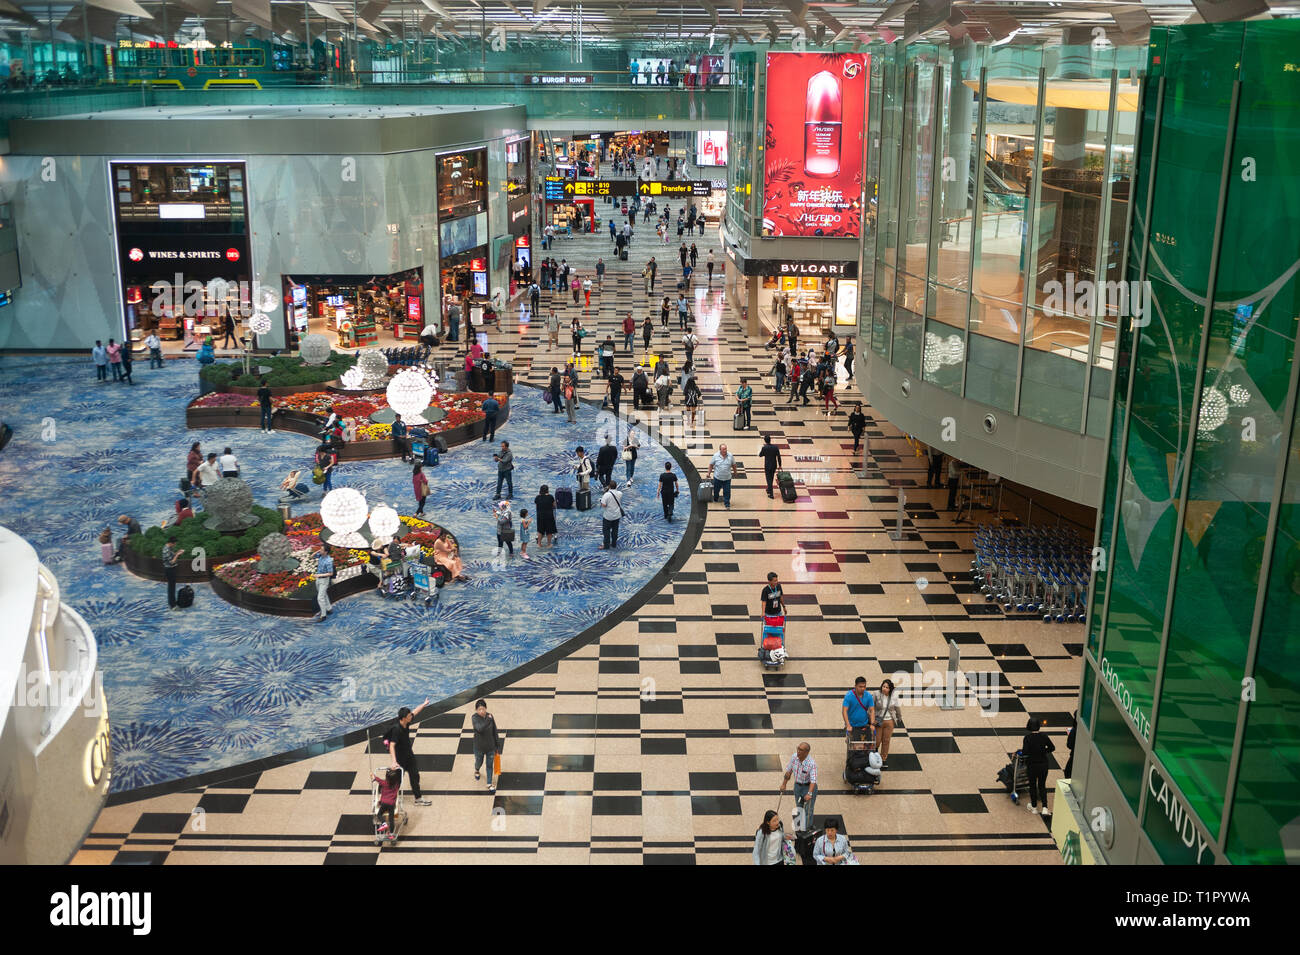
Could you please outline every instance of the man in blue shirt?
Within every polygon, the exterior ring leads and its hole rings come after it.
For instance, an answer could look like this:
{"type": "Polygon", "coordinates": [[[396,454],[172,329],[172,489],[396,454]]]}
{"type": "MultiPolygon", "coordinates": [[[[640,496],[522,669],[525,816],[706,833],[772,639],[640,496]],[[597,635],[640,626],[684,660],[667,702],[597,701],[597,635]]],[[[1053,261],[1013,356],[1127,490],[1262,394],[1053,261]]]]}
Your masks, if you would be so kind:
{"type": "Polygon", "coordinates": [[[846,733],[851,733],[856,739],[868,739],[871,735],[871,727],[875,724],[873,695],[868,691],[866,678],[860,675],[855,681],[854,688],[847,692],[843,700],[842,711],[846,733]]]}
{"type": "Polygon", "coordinates": [[[490,395],[482,402],[481,409],[485,415],[485,424],[482,441],[487,442],[493,440],[495,436],[496,424],[500,406],[495,398],[490,395]]]}

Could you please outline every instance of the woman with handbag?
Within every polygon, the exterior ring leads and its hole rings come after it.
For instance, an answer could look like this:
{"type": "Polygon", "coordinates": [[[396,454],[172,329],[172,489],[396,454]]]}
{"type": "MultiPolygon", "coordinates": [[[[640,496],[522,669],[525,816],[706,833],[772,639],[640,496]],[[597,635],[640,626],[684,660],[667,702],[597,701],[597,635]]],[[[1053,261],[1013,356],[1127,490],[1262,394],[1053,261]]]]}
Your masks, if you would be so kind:
{"type": "Polygon", "coordinates": [[[877,726],[876,743],[883,767],[887,762],[890,742],[896,721],[901,719],[901,715],[894,683],[886,678],[881,685],[876,700],[877,726]]]}
{"type": "Polygon", "coordinates": [[[787,841],[778,810],[768,810],[765,814],[763,822],[756,832],[753,850],[753,861],[756,866],[794,865],[794,850],[792,845],[787,841]]]}
{"type": "Polygon", "coordinates": [[[632,483],[640,444],[637,432],[629,427],[623,446],[622,457],[625,464],[626,478],[625,486],[630,487],[632,483]]]}
{"type": "Polygon", "coordinates": [[[586,329],[582,327],[581,319],[575,315],[571,323],[571,330],[573,349],[574,355],[581,355],[581,344],[582,340],[587,334],[586,329]]]}
{"type": "Polygon", "coordinates": [[[485,699],[478,699],[475,705],[475,711],[471,719],[473,731],[474,775],[476,780],[480,779],[480,770],[485,760],[487,765],[487,792],[495,792],[494,771],[497,757],[501,750],[500,736],[493,715],[489,713],[485,699]]]}
{"type": "Polygon", "coordinates": [[[414,516],[423,516],[425,504],[429,491],[429,486],[427,478],[423,472],[423,462],[416,461],[413,470],[413,488],[418,506],[414,516]]]}

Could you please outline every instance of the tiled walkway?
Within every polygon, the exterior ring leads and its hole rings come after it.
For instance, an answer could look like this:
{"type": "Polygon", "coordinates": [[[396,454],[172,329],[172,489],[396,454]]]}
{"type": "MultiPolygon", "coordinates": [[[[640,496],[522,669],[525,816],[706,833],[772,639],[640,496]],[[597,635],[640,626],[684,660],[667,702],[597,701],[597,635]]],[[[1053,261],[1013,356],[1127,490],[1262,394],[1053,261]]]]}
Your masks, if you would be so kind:
{"type": "MultiPolygon", "coordinates": [[[[954,525],[944,492],[924,490],[925,466],[889,423],[869,423],[873,468],[865,479],[855,472],[845,417],[780,405],[766,380],[756,388],[754,431],[734,433],[730,416],[740,376],[762,374],[772,364],[760,341],[749,341],[723,304],[720,281],[709,291],[695,283],[706,433],[693,439],[665,426],[703,473],[717,444],[725,442],[740,460],[732,508],[710,507],[701,543],[660,592],[592,643],[493,694],[490,705],[507,737],[499,792],[492,797],[473,778],[468,705],[423,720],[415,745],[431,807],[406,806],[411,818],[397,847],[378,850],[370,839],[368,765],[383,762],[362,743],[249,775],[221,787],[182,791],[105,809],[77,862],[256,863],[746,863],[764,810],[776,807],[782,766],[800,740],[809,741],[822,773],[817,815],[842,815],[853,847],[866,861],[1054,864],[1060,859],[1041,818],[1013,806],[994,776],[1022,737],[1027,713],[1043,718],[1064,764],[1066,723],[1077,694],[1081,628],[1005,618],[970,587],[970,525],[954,525]],[[840,777],[844,756],[839,700],[859,673],[872,685],[900,670],[942,671],[951,639],[961,647],[963,671],[982,674],[998,712],[986,716],[974,701],[955,711],[924,704],[917,687],[902,687],[903,725],[896,731],[883,786],[872,796],[852,797],[840,777]],[[791,660],[780,673],[763,672],[755,657],[759,592],[769,569],[781,573],[787,596],[791,660]],[[803,476],[797,505],[766,498],[757,450],[764,430],[781,446],[787,468],[803,476]],[[888,536],[900,486],[908,489],[906,534],[897,543],[888,536]]],[[[608,241],[592,236],[557,242],[555,254],[587,268],[602,254],[611,270],[586,319],[602,342],[630,307],[639,321],[646,312],[640,269],[652,252],[665,267],[676,264],[675,242],[666,248],[642,225],[629,263],[615,263],[608,241]]],[[[538,382],[568,351],[548,349],[540,321],[519,329],[509,323],[491,342],[525,380],[538,382]]],[[[670,322],[674,373],[681,365],[675,314],[670,322]]],[[[838,395],[846,412],[860,393],[843,384],[838,395]]],[[[669,355],[656,310],[655,350],[669,355]]],[[[712,228],[699,244],[702,260],[718,233],[712,228]]],[[[565,326],[573,308],[554,296],[565,326]]],[[[780,804],[789,828],[790,795],[780,804]]]]}

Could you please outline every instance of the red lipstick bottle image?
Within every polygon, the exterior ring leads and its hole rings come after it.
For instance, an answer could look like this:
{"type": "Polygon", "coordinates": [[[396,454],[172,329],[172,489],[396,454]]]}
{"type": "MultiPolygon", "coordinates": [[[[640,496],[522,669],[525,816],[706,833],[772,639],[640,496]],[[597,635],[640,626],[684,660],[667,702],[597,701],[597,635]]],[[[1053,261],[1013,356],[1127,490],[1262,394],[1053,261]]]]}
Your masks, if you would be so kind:
{"type": "Polygon", "coordinates": [[[832,178],[840,172],[843,99],[839,80],[830,71],[821,71],[812,76],[808,82],[805,119],[805,147],[804,170],[807,175],[819,178],[832,178]]]}

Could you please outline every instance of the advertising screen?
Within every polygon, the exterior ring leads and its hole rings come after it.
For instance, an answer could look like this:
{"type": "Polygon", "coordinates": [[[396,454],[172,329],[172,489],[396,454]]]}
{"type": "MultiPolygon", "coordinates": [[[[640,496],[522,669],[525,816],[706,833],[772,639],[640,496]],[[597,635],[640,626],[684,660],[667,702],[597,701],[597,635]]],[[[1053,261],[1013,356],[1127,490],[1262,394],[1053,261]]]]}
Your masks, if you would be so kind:
{"type": "Polygon", "coordinates": [[[727,166],[727,132],[723,130],[717,130],[709,131],[703,130],[697,132],[696,165],[701,166],[727,166]]]}
{"type": "Polygon", "coordinates": [[[863,208],[862,170],[869,59],[867,54],[768,53],[767,58],[767,84],[763,230],[765,236],[860,237],[863,208]]]}

